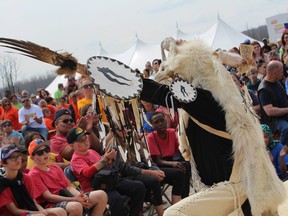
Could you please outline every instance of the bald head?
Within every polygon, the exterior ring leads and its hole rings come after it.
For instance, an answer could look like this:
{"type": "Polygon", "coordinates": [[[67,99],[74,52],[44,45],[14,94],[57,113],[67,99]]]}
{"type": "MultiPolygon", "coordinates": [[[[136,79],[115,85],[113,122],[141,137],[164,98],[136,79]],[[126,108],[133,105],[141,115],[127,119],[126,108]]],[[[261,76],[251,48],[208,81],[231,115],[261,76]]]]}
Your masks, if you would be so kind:
{"type": "Polygon", "coordinates": [[[282,79],[283,77],[283,65],[282,63],[278,61],[273,60],[269,62],[266,69],[267,71],[267,78],[271,81],[278,81],[282,79]]]}

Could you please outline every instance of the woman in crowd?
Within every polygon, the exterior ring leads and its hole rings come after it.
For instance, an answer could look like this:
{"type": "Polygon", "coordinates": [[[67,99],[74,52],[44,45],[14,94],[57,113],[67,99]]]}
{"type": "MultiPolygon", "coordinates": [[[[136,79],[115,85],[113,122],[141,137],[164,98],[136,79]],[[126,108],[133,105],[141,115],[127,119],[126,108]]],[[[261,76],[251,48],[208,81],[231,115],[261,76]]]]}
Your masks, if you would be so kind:
{"type": "Polygon", "coordinates": [[[9,119],[2,121],[3,138],[2,142],[5,144],[19,144],[24,146],[24,139],[22,135],[18,132],[13,129],[12,123],[9,119]]]}
{"type": "Polygon", "coordinates": [[[10,119],[8,120],[10,120],[12,124],[14,129],[17,130],[21,130],[21,124],[19,123],[18,116],[18,109],[15,107],[11,105],[11,101],[7,98],[3,98],[2,101],[3,112],[0,118],[2,120],[10,119]]]}

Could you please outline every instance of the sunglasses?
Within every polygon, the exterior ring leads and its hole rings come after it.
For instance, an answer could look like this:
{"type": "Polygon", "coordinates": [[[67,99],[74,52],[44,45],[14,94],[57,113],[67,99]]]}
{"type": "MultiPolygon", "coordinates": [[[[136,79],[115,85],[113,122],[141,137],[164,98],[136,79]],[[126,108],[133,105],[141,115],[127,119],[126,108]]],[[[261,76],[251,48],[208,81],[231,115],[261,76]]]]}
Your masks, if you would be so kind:
{"type": "Polygon", "coordinates": [[[22,159],[22,155],[20,152],[20,154],[13,156],[9,157],[8,159],[12,161],[17,161],[18,159],[22,159]]]}
{"type": "Polygon", "coordinates": [[[81,87],[85,89],[92,88],[93,88],[93,84],[86,84],[81,87]]]}
{"type": "Polygon", "coordinates": [[[4,107],[9,106],[11,105],[9,104],[3,104],[4,107]]]}
{"type": "Polygon", "coordinates": [[[74,120],[71,118],[67,119],[64,119],[59,122],[62,122],[66,124],[70,122],[70,123],[74,123],[74,120]]]}
{"type": "Polygon", "coordinates": [[[23,103],[30,101],[31,100],[27,99],[22,101],[20,102],[23,103]]]}
{"type": "Polygon", "coordinates": [[[48,153],[50,152],[50,147],[49,147],[44,148],[46,149],[38,150],[32,153],[34,154],[31,155],[35,156],[36,155],[41,156],[45,153],[43,152],[48,153]]]}
{"type": "Polygon", "coordinates": [[[8,126],[11,126],[11,124],[3,124],[2,127],[4,128],[8,126]]]}

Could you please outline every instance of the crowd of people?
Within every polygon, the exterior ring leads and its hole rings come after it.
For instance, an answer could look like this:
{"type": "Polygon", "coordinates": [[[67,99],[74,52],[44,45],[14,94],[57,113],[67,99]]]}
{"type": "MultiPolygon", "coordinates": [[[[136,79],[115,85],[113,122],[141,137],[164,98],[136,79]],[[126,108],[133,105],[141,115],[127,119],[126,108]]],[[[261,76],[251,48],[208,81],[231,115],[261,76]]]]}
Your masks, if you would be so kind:
{"type": "MultiPolygon", "coordinates": [[[[99,98],[97,102],[97,109],[94,111],[93,98],[95,87],[90,79],[83,77],[77,80],[72,76],[68,76],[66,84],[59,83],[58,88],[52,96],[46,89],[37,88],[37,94],[29,94],[25,89],[19,94],[8,94],[1,100],[0,115],[1,162],[0,175],[0,215],[78,215],[86,214],[91,215],[103,215],[107,210],[107,203],[111,215],[128,215],[139,216],[143,211],[143,203],[147,201],[153,204],[159,216],[164,214],[163,202],[161,188],[164,183],[172,186],[172,194],[171,199],[173,205],[190,194],[191,166],[189,161],[185,161],[180,152],[177,134],[179,117],[177,111],[152,103],[142,98],[140,107],[144,110],[144,122],[139,134],[139,140],[147,140],[150,151],[151,164],[146,160],[142,163],[137,163],[130,156],[126,162],[119,153],[119,149],[107,144],[113,136],[120,143],[126,142],[125,136],[130,132],[116,124],[112,127],[99,98]],[[67,167],[71,168],[73,174],[79,181],[80,191],[72,187],[64,171],[67,167]],[[106,181],[100,175],[104,175],[105,171],[109,172],[113,178],[106,181]],[[100,133],[100,124],[104,125],[104,138],[100,133]],[[106,149],[102,146],[106,142],[106,149]]],[[[256,41],[247,40],[243,43],[253,45],[253,61],[251,66],[245,74],[240,74],[236,68],[225,65],[240,92],[245,92],[247,87],[251,100],[251,106],[260,119],[268,154],[280,179],[286,181],[288,177],[287,173],[288,157],[288,102],[285,83],[288,82],[288,33],[285,32],[278,44],[274,43],[269,44],[267,39],[263,39],[264,47],[256,41]]],[[[162,62],[157,58],[151,62],[146,62],[142,75],[143,79],[154,79],[162,62]]],[[[207,177],[206,185],[211,185],[216,182],[209,181],[210,172],[207,177]]],[[[239,50],[235,47],[228,51],[240,54],[239,50]]]]}

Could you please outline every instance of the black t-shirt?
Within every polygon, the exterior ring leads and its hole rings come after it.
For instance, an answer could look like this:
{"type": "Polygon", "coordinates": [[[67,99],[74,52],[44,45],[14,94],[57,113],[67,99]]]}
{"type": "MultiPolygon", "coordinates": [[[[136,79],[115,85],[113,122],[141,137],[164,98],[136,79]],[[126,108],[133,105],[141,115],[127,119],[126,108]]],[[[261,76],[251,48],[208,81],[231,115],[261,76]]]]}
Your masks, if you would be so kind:
{"type": "MultiPolygon", "coordinates": [[[[287,96],[285,90],[279,82],[274,83],[266,81],[267,80],[262,80],[262,81],[266,87],[263,89],[259,89],[258,95],[259,101],[262,107],[271,104],[276,107],[283,108],[284,108],[288,107],[288,101],[287,96]]],[[[285,114],[285,116],[277,117],[280,118],[284,118],[288,120],[288,118],[285,114]]]]}

